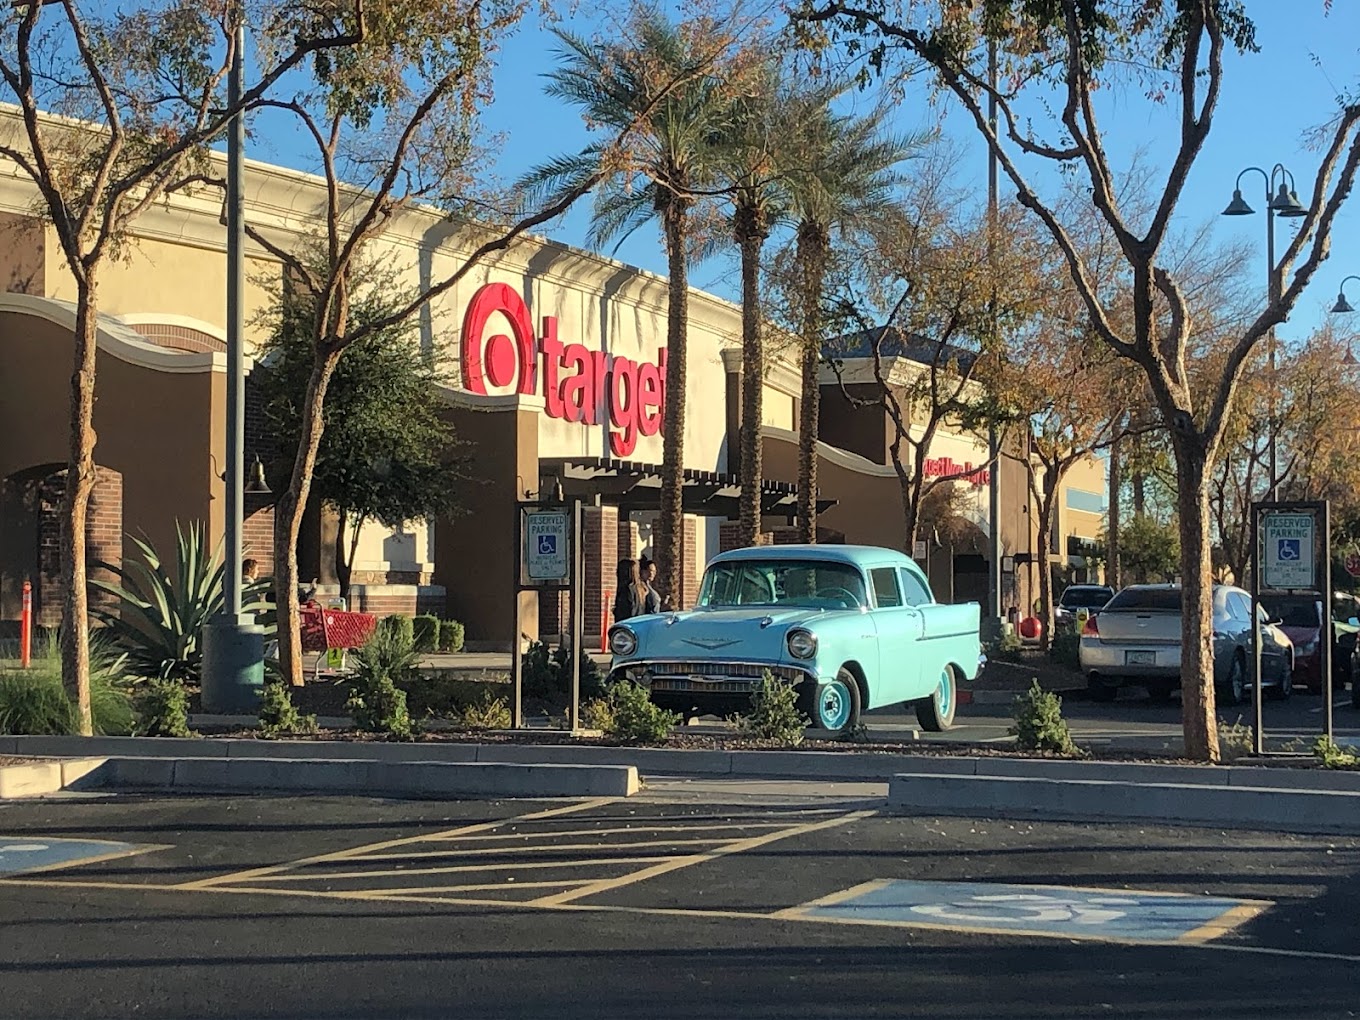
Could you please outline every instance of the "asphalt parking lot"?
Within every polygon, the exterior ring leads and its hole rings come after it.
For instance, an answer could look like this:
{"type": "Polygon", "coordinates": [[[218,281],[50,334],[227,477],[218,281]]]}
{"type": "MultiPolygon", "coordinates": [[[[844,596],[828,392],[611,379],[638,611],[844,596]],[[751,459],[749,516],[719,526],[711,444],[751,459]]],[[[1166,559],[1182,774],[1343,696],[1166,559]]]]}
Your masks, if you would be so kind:
{"type": "Polygon", "coordinates": [[[350,799],[68,797],[0,806],[0,965],[6,1017],[153,1017],[718,1016],[1141,1017],[1352,1016],[1360,1011],[1360,840],[1146,827],[898,817],[884,812],[878,784],[744,783],[653,777],[645,794],[625,801],[429,803],[350,799]]]}

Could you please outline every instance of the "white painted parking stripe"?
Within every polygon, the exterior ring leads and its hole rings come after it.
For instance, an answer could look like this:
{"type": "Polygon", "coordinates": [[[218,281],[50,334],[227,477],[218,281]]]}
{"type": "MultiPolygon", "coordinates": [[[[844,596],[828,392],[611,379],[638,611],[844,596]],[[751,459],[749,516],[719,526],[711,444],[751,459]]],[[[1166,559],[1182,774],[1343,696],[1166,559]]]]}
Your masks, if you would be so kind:
{"type": "Polygon", "coordinates": [[[369,861],[423,859],[445,857],[503,855],[560,851],[574,851],[607,849],[612,850],[639,848],[718,844],[726,841],[723,837],[698,839],[670,839],[638,841],[561,844],[551,843],[510,847],[500,846],[384,854],[368,854],[351,857],[346,860],[365,862],[369,861]]]}
{"type": "MultiPolygon", "coordinates": [[[[675,855],[661,856],[636,856],[604,857],[570,861],[535,861],[498,864],[486,863],[440,867],[371,870],[336,872],[329,871],[297,870],[285,873],[251,877],[251,882],[276,882],[344,880],[416,875],[445,874],[492,871],[559,869],[661,862],[677,859],[675,855]]],[[[353,863],[352,857],[341,863],[353,863]]]]}

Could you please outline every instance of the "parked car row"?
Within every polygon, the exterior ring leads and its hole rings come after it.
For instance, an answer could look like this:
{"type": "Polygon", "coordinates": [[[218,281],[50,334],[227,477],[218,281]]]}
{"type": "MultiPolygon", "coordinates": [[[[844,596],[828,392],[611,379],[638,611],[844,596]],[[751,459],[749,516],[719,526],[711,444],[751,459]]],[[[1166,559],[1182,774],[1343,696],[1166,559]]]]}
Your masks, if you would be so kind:
{"type": "MultiPolygon", "coordinates": [[[[1112,701],[1121,686],[1142,686],[1155,699],[1168,699],[1179,686],[1182,661],[1182,588],[1177,584],[1127,586],[1087,620],[1080,637],[1079,658],[1093,700],[1112,701]]],[[[1296,669],[1294,644],[1278,622],[1259,607],[1253,612],[1250,593],[1230,585],[1214,585],[1212,595],[1212,625],[1215,686],[1220,704],[1239,704],[1251,687],[1250,658],[1254,632],[1260,635],[1262,652],[1261,683],[1267,698],[1284,699],[1292,694],[1296,669]]]]}

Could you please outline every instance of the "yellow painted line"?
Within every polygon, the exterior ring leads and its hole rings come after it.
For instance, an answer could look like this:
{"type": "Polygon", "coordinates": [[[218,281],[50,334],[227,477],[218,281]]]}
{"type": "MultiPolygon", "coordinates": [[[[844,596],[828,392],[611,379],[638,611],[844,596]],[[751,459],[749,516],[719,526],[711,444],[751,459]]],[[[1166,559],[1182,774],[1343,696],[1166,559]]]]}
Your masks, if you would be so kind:
{"type": "Polygon", "coordinates": [[[126,849],[64,861],[42,866],[23,869],[19,872],[12,872],[8,874],[34,874],[45,873],[116,860],[151,852],[169,849],[171,845],[155,844],[143,844],[126,849]]]}
{"type": "Polygon", "coordinates": [[[884,879],[877,879],[864,882],[852,887],[776,912],[770,916],[780,919],[802,920],[804,915],[812,909],[836,905],[891,885],[894,880],[884,879]]]}
{"type": "Polygon", "coordinates": [[[495,871],[588,867],[676,860],[676,856],[624,856],[567,861],[523,862],[496,864],[475,864],[439,867],[332,872],[301,873],[295,872],[257,876],[250,880],[256,882],[309,882],[417,875],[495,871]]]}
{"type": "Polygon", "coordinates": [[[432,836],[424,838],[428,842],[467,842],[525,840],[556,836],[568,837],[623,834],[648,834],[662,832],[680,832],[730,830],[769,829],[785,827],[786,822],[710,824],[697,823],[690,825],[658,826],[642,825],[623,827],[559,830],[540,830],[518,833],[496,833],[488,835],[475,835],[446,837],[432,836]]]}
{"type": "Polygon", "coordinates": [[[388,854],[367,854],[346,859],[355,861],[406,860],[444,857],[501,855],[602,849],[627,850],[640,847],[650,847],[718,844],[725,841],[722,837],[702,839],[668,839],[619,843],[609,842],[566,844],[548,844],[508,847],[485,847],[388,854]]]}
{"type": "Polygon", "coordinates": [[[1220,937],[1256,917],[1274,904],[1268,901],[1248,901],[1232,908],[1213,920],[1180,936],[1178,941],[1182,943],[1201,943],[1220,937]]]}
{"type": "Polygon", "coordinates": [[[518,816],[464,826],[433,833],[395,839],[359,846],[276,865],[252,869],[185,883],[180,887],[186,889],[203,889],[226,883],[240,884],[240,882],[291,870],[311,864],[344,859],[368,852],[378,851],[419,843],[424,841],[493,830],[508,824],[514,824],[583,811],[617,802],[620,798],[602,797],[578,803],[518,816]]]}
{"type": "Polygon", "coordinates": [[[564,880],[533,882],[505,881],[498,883],[488,883],[464,885],[418,887],[395,887],[388,889],[366,889],[361,891],[367,896],[393,897],[422,896],[434,894],[525,889],[548,888],[560,888],[564,886],[589,884],[593,879],[564,880]]]}
{"type": "Polygon", "coordinates": [[[600,881],[589,886],[530,901],[538,906],[553,906],[620,888],[674,871],[756,848],[771,843],[816,831],[840,826],[875,814],[875,810],[863,810],[832,818],[811,822],[729,843],[705,852],[660,862],[652,866],[630,874],[600,881]]]}

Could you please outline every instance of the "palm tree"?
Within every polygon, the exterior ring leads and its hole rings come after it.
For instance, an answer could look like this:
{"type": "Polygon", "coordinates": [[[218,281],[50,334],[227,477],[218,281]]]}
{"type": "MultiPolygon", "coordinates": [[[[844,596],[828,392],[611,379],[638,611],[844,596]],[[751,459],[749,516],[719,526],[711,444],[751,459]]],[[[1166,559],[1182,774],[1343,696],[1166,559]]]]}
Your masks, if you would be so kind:
{"type": "Polygon", "coordinates": [[[819,371],[822,358],[822,302],[833,238],[869,235],[891,227],[900,209],[895,192],[902,178],[894,168],[921,148],[927,138],[885,136],[881,131],[887,108],[859,117],[837,114],[831,107],[832,95],[812,93],[805,97],[796,138],[798,166],[786,174],[791,214],[795,221],[795,270],[801,350],[802,387],[799,422],[799,466],[797,510],[800,542],[815,542],[817,529],[817,443],[820,403],[819,371]]]}
{"type": "Polygon", "coordinates": [[[688,277],[693,209],[711,180],[719,137],[731,108],[726,85],[712,70],[730,43],[700,23],[672,24],[658,8],[642,8],[637,15],[635,42],[596,44],[564,31],[556,32],[564,45],[559,66],[548,74],[547,93],[576,105],[591,126],[629,134],[632,143],[623,154],[601,144],[589,146],[579,154],[561,157],[528,173],[523,183],[538,194],[564,191],[597,171],[603,159],[618,168],[597,193],[590,243],[596,245],[627,236],[653,217],[661,222],[669,275],[662,483],[655,552],[662,584],[678,608],[683,604],[683,461],[685,428],[688,277]]]}
{"type": "Polygon", "coordinates": [[[763,476],[762,439],[764,367],[760,282],[762,249],[779,214],[785,196],[780,175],[787,154],[784,150],[794,126],[788,118],[795,106],[780,87],[780,66],[771,60],[755,68],[733,107],[728,133],[722,140],[719,173],[732,206],[731,229],[740,254],[742,302],[742,370],[739,454],[741,488],[739,500],[740,544],[754,546],[760,533],[762,516],[761,495],[763,476]]]}

